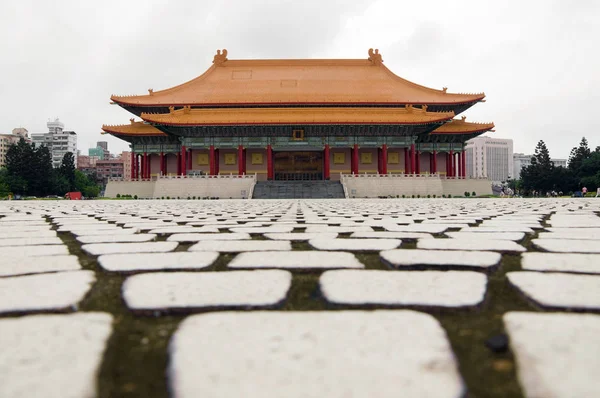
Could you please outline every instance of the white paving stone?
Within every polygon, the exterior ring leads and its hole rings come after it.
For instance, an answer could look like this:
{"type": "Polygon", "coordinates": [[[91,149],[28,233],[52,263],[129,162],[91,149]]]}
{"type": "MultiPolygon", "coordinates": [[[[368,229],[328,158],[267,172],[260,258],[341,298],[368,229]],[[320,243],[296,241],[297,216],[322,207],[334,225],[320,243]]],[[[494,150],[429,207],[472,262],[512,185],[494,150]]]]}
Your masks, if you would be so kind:
{"type": "Polygon", "coordinates": [[[41,238],[56,237],[58,233],[54,230],[44,229],[29,231],[14,230],[11,228],[7,230],[0,229],[0,239],[30,238],[41,238]]]}
{"type": "Polygon", "coordinates": [[[586,228],[576,229],[572,227],[569,231],[559,232],[542,232],[538,234],[538,239],[564,239],[573,240],[571,239],[580,240],[600,240],[600,232],[594,232],[590,233],[586,231],[586,228]]]}
{"type": "Polygon", "coordinates": [[[308,225],[307,223],[306,233],[317,233],[321,232],[336,233],[342,233],[365,232],[371,232],[374,230],[369,226],[363,226],[359,225],[353,226],[338,226],[316,225],[308,225]]]}
{"type": "Polygon", "coordinates": [[[248,233],[221,233],[217,234],[213,233],[195,233],[189,234],[174,234],[168,237],[166,241],[175,242],[197,242],[209,240],[247,240],[252,239],[248,233]]]}
{"type": "Polygon", "coordinates": [[[481,239],[504,240],[508,240],[517,242],[523,240],[525,236],[525,232],[465,232],[459,231],[461,232],[447,232],[444,234],[451,238],[460,239],[468,239],[477,240],[481,239]]]}
{"type": "Polygon", "coordinates": [[[487,279],[484,274],[471,271],[418,271],[408,272],[369,270],[337,270],[324,272],[319,281],[320,290],[328,301],[338,304],[361,305],[401,305],[451,307],[476,306],[482,302],[486,291],[487,279]]]}
{"type": "Polygon", "coordinates": [[[523,253],[521,262],[523,270],[536,271],[568,272],[577,273],[589,273],[600,274],[600,254],[559,253],[550,253],[531,252],[527,253],[523,253]]]}
{"type": "Polygon", "coordinates": [[[600,397],[600,391],[600,346],[598,336],[600,336],[600,316],[587,314],[547,313],[509,312],[503,318],[506,329],[510,337],[511,350],[516,358],[518,379],[527,397],[553,398],[566,397],[600,397]]]}
{"type": "Polygon", "coordinates": [[[311,239],[308,243],[314,248],[318,250],[345,251],[375,251],[388,250],[396,248],[401,244],[401,239],[388,239],[378,238],[368,239],[354,238],[352,239],[311,239]]]}
{"type": "Polygon", "coordinates": [[[507,273],[507,277],[511,284],[532,300],[542,307],[596,310],[600,309],[600,275],[582,275],[562,273],[550,273],[528,272],[523,271],[521,272],[511,272],[507,273]]]}
{"type": "Polygon", "coordinates": [[[98,258],[98,262],[102,268],[108,271],[119,272],[180,269],[198,269],[205,268],[213,264],[219,256],[219,253],[206,251],[201,253],[181,252],[157,253],[112,254],[103,255],[98,258]]]}
{"type": "Polygon", "coordinates": [[[531,234],[535,233],[533,229],[528,227],[513,226],[506,222],[507,226],[495,226],[485,227],[487,226],[471,227],[461,228],[459,232],[465,232],[488,233],[496,233],[500,232],[504,233],[513,232],[521,232],[531,234]]]}
{"type": "Polygon", "coordinates": [[[123,283],[123,297],[128,307],[133,310],[188,309],[233,307],[257,307],[272,306],[282,302],[285,298],[291,284],[292,277],[290,272],[281,270],[261,270],[257,271],[199,272],[192,273],[188,272],[152,273],[131,276],[123,283]]]}
{"type": "Polygon", "coordinates": [[[407,249],[398,249],[396,250],[382,251],[380,254],[382,260],[386,263],[394,267],[399,268],[418,266],[437,267],[474,267],[483,269],[493,267],[499,264],[501,260],[501,254],[496,252],[480,251],[458,251],[407,249]]]}
{"type": "Polygon", "coordinates": [[[149,233],[153,234],[164,235],[170,234],[189,233],[218,233],[219,229],[215,227],[201,227],[185,226],[181,226],[175,225],[175,226],[155,228],[150,230],[149,233]]]}
{"type": "Polygon", "coordinates": [[[406,239],[411,239],[432,238],[433,236],[427,233],[413,232],[401,232],[379,231],[375,231],[373,232],[355,232],[350,235],[350,238],[369,238],[373,239],[377,238],[406,239]]]}
{"type": "Polygon", "coordinates": [[[514,252],[523,252],[527,250],[524,247],[512,241],[506,240],[501,240],[483,239],[479,240],[467,239],[420,239],[417,243],[417,248],[422,249],[454,250],[477,251],[491,251],[514,252]]]}
{"type": "Polygon", "coordinates": [[[248,233],[254,234],[277,233],[291,233],[294,228],[293,226],[283,226],[275,225],[277,226],[259,227],[230,227],[229,230],[234,233],[248,233]]]}
{"type": "Polygon", "coordinates": [[[212,240],[208,241],[202,241],[195,244],[187,250],[192,252],[199,251],[233,252],[271,251],[288,251],[292,250],[291,241],[255,240],[223,241],[212,240]]]}
{"type": "Polygon", "coordinates": [[[234,258],[228,265],[229,268],[271,268],[294,269],[322,269],[345,268],[364,268],[364,265],[351,253],[344,252],[296,251],[290,252],[253,252],[241,253],[234,258]]]}
{"type": "Polygon", "coordinates": [[[29,246],[7,247],[3,247],[1,251],[0,251],[2,258],[17,258],[37,256],[69,255],[68,247],[65,245],[42,245],[40,246],[29,246]]]}
{"type": "Polygon", "coordinates": [[[155,240],[157,236],[154,234],[119,234],[115,235],[107,234],[105,235],[85,235],[77,236],[76,240],[83,244],[100,243],[128,243],[147,242],[155,240]]]}
{"type": "Polygon", "coordinates": [[[141,231],[136,228],[129,228],[125,229],[117,227],[113,228],[107,229],[96,229],[92,228],[80,229],[74,229],[67,231],[58,231],[61,232],[69,232],[76,236],[86,236],[99,235],[103,236],[112,235],[129,235],[136,234],[141,231]]]}
{"type": "Polygon", "coordinates": [[[30,237],[28,238],[20,238],[4,239],[0,239],[0,247],[30,246],[47,245],[62,245],[63,243],[61,239],[57,237],[30,237]]]}
{"type": "Polygon", "coordinates": [[[264,236],[265,237],[272,240],[278,240],[301,241],[307,241],[313,239],[335,239],[338,235],[338,233],[332,233],[265,233],[264,236]]]}
{"type": "Polygon", "coordinates": [[[78,313],[65,315],[35,315],[11,319],[0,319],[0,396],[4,398],[31,397],[58,398],[96,397],[97,385],[97,378],[106,344],[111,333],[112,315],[104,313],[78,313]]]}
{"type": "Polygon", "coordinates": [[[0,313],[54,310],[64,310],[74,306],[81,300],[88,291],[95,280],[94,271],[74,271],[70,272],[63,272],[4,278],[0,278],[0,313]]]}
{"type": "Polygon", "coordinates": [[[11,258],[4,258],[0,265],[0,276],[13,276],[29,274],[64,271],[72,271],[81,269],[80,265],[76,256],[70,255],[56,255],[56,256],[34,257],[36,256],[26,257],[21,257],[17,259],[11,258]]]}
{"type": "Polygon", "coordinates": [[[534,246],[540,249],[551,252],[576,253],[600,253],[600,244],[591,240],[583,239],[576,240],[574,239],[534,239],[532,242],[534,246]]]}
{"type": "Polygon", "coordinates": [[[85,252],[91,255],[115,254],[120,253],[148,253],[169,252],[174,250],[178,246],[178,242],[145,242],[143,243],[98,243],[86,244],[81,247],[85,252]]]}
{"type": "Polygon", "coordinates": [[[445,232],[451,226],[440,224],[425,224],[419,223],[421,224],[399,225],[394,225],[384,226],[384,229],[391,232],[416,232],[433,234],[437,234],[445,232]]]}
{"type": "Polygon", "coordinates": [[[429,315],[412,311],[340,311],[336,312],[285,312],[219,313],[198,315],[186,318],[173,336],[169,348],[170,355],[169,380],[171,390],[175,398],[220,397],[301,398],[310,397],[346,398],[351,397],[390,398],[394,397],[413,398],[433,397],[440,398],[456,398],[464,396],[465,388],[457,369],[457,364],[444,331],[437,321],[429,315]]]}

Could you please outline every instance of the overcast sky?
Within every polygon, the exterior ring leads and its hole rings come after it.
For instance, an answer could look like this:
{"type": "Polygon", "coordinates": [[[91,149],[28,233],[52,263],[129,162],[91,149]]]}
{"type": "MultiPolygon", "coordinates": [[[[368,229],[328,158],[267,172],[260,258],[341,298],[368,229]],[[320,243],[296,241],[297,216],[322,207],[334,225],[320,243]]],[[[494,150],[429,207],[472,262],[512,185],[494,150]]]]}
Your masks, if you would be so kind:
{"type": "Polygon", "coordinates": [[[59,117],[66,129],[78,132],[78,147],[84,153],[99,140],[109,141],[109,150],[116,152],[129,148],[125,142],[100,133],[102,124],[125,124],[132,115],[116,105],[109,105],[110,95],[146,94],[148,88],[159,90],[179,84],[200,75],[210,66],[216,49],[228,48],[228,59],[277,58],[366,58],[369,47],[379,48],[386,66],[399,76],[423,85],[439,89],[446,86],[449,92],[486,92],[487,100],[464,113],[470,121],[495,122],[497,131],[491,136],[513,139],[515,152],[532,153],[538,140],[545,140],[552,157],[564,159],[585,135],[593,148],[600,144],[600,124],[596,118],[600,101],[600,0],[558,1],[495,1],[305,0],[159,1],[105,0],[101,2],[21,0],[0,2],[0,133],[21,126],[32,132],[46,132],[47,119],[59,117]]]}

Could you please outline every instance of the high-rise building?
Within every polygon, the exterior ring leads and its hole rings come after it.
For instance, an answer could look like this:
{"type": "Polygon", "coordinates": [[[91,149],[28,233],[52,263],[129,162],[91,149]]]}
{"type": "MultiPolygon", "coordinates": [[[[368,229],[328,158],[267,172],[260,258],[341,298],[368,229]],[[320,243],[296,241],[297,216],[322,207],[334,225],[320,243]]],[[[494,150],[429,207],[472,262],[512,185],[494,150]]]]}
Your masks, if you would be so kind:
{"type": "Polygon", "coordinates": [[[499,182],[514,178],[513,163],[513,143],[512,139],[502,139],[483,136],[474,138],[466,142],[466,162],[467,176],[473,178],[486,178],[492,181],[499,182]]]}
{"type": "Polygon", "coordinates": [[[0,134],[0,167],[4,167],[6,163],[6,154],[10,146],[17,143],[22,138],[24,138],[26,142],[30,143],[31,141],[28,135],[28,131],[24,128],[16,128],[12,130],[12,134],[0,134]]]}
{"type": "MultiPolygon", "coordinates": [[[[526,155],[522,153],[515,153],[513,156],[514,179],[520,179],[521,170],[525,167],[529,166],[531,163],[531,159],[534,155],[526,155]]],[[[567,159],[551,159],[555,167],[567,167],[567,159]]]]}
{"type": "Polygon", "coordinates": [[[48,133],[32,134],[32,139],[36,146],[42,145],[46,145],[50,151],[52,158],[53,167],[59,167],[64,156],[68,152],[73,153],[75,165],[77,164],[77,134],[73,131],[64,131],[64,124],[57,119],[47,122],[48,133]]]}

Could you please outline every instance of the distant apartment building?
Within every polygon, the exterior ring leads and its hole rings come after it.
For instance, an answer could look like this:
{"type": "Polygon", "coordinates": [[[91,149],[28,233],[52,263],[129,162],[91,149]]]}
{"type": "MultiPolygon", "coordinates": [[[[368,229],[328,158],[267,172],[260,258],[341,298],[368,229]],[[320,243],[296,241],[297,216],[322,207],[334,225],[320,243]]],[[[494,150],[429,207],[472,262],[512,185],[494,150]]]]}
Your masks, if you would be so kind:
{"type": "Polygon", "coordinates": [[[32,134],[32,139],[36,146],[45,145],[47,146],[51,154],[53,167],[59,167],[65,154],[69,152],[73,153],[75,165],[77,162],[77,134],[73,131],[64,131],[64,124],[57,119],[47,122],[48,133],[37,133],[32,134]]]}
{"type": "MultiPolygon", "coordinates": [[[[522,153],[515,153],[513,156],[513,167],[515,175],[514,174],[514,179],[520,179],[521,170],[525,167],[529,166],[531,163],[531,159],[534,155],[526,155],[522,153]]],[[[560,167],[558,166],[567,167],[567,159],[551,159],[555,167],[560,167]]]]}
{"type": "Polygon", "coordinates": [[[118,179],[123,178],[124,174],[124,167],[123,162],[119,157],[114,159],[102,160],[98,160],[95,167],[96,171],[97,178],[106,182],[109,178],[114,178],[118,179]]]}
{"type": "Polygon", "coordinates": [[[131,152],[127,151],[123,151],[120,156],[120,158],[123,163],[123,178],[126,180],[131,180],[131,152]]]}
{"type": "Polygon", "coordinates": [[[486,178],[492,181],[498,182],[505,181],[514,177],[513,164],[513,139],[504,139],[482,136],[466,141],[466,166],[467,176],[471,178],[486,178]]]}
{"type": "Polygon", "coordinates": [[[4,167],[6,164],[6,154],[10,146],[14,144],[18,143],[21,138],[24,138],[26,142],[30,143],[31,141],[28,135],[28,131],[24,128],[14,128],[11,134],[0,134],[0,167],[4,167]]]}
{"type": "Polygon", "coordinates": [[[108,143],[105,141],[98,141],[96,146],[95,148],[91,148],[88,150],[88,154],[90,157],[94,157],[99,160],[106,160],[110,159],[110,153],[108,149],[108,143]]]}

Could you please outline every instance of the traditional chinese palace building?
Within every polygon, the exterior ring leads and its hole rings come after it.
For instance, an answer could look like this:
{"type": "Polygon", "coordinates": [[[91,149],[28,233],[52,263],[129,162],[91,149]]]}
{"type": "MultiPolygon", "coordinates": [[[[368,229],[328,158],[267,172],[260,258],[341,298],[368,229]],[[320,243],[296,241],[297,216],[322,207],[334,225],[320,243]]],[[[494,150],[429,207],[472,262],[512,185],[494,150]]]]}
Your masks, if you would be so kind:
{"type": "Polygon", "coordinates": [[[363,59],[229,60],[225,50],[217,51],[211,67],[202,75],[186,83],[160,91],[149,89],[147,94],[134,96],[111,96],[111,101],[143,120],[130,119],[130,124],[101,127],[105,132],[129,142],[133,153],[131,179],[149,179],[155,175],[226,174],[256,174],[259,180],[298,180],[339,179],[340,173],[349,174],[437,174],[448,177],[465,178],[465,141],[493,129],[493,123],[471,123],[457,116],[479,102],[484,102],[485,94],[459,94],[430,88],[410,82],[396,75],[385,66],[378,50],[369,50],[369,58],[363,59]]]}

